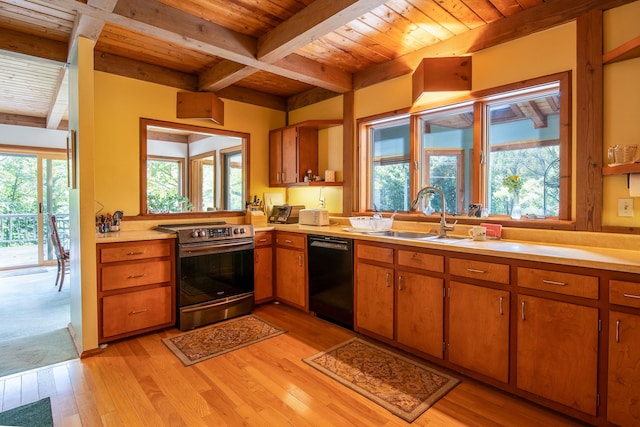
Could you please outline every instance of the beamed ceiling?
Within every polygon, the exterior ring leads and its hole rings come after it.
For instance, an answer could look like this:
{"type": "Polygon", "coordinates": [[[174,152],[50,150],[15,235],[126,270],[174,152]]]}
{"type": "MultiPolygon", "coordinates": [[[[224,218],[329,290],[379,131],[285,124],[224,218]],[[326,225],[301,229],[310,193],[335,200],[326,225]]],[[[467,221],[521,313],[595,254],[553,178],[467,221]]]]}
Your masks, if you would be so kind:
{"type": "Polygon", "coordinates": [[[67,110],[67,64],[70,49],[79,35],[95,41],[94,66],[96,70],[172,86],[188,91],[213,91],[220,97],[286,111],[413,72],[423,57],[464,55],[570,21],[594,9],[607,9],[628,3],[632,0],[233,0],[0,0],[0,123],[23,124],[64,129],[67,110]]]}

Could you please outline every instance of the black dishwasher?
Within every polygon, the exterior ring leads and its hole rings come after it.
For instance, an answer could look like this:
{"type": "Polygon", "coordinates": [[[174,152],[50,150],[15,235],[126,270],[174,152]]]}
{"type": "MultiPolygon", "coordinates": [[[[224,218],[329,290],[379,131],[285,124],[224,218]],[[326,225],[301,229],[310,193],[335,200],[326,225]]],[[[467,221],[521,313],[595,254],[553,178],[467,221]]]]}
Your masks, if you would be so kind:
{"type": "Polygon", "coordinates": [[[353,329],[354,319],[353,260],[353,239],[316,235],[308,235],[308,271],[309,293],[309,309],[318,317],[347,328],[353,329]]]}

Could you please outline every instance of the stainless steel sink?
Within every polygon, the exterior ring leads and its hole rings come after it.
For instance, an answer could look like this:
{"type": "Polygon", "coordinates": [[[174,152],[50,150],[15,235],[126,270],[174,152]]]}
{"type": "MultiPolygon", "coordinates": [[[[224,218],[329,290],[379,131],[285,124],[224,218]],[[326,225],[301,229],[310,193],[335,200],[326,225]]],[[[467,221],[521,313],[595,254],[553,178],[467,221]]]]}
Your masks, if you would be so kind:
{"type": "Polygon", "coordinates": [[[447,244],[468,240],[468,237],[462,236],[448,235],[444,237],[439,236],[436,232],[403,231],[399,230],[385,230],[383,231],[370,231],[362,232],[368,235],[380,236],[405,239],[428,241],[436,243],[449,243],[447,244]]]}

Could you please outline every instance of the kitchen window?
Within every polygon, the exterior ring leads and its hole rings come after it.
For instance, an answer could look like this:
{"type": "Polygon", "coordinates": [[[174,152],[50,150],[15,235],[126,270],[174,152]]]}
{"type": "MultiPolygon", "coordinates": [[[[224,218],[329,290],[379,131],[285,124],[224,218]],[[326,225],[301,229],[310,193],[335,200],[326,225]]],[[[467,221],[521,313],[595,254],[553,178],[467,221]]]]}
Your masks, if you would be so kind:
{"type": "MultiPolygon", "coordinates": [[[[496,216],[510,215],[517,198],[523,213],[529,219],[570,219],[571,150],[570,145],[570,72],[475,93],[472,100],[397,117],[363,120],[360,124],[360,178],[365,184],[359,190],[360,210],[408,211],[411,200],[423,186],[435,186],[443,190],[448,214],[467,215],[469,204],[483,204],[485,214],[496,216]],[[507,184],[513,179],[517,180],[516,197],[507,184]]],[[[442,211],[441,202],[438,197],[428,197],[417,209],[427,213],[442,211]]]]}
{"type": "Polygon", "coordinates": [[[149,156],[147,163],[147,190],[148,208],[149,212],[158,213],[166,213],[181,212],[191,210],[188,198],[184,197],[184,160],[164,157],[156,157],[149,156]]]}

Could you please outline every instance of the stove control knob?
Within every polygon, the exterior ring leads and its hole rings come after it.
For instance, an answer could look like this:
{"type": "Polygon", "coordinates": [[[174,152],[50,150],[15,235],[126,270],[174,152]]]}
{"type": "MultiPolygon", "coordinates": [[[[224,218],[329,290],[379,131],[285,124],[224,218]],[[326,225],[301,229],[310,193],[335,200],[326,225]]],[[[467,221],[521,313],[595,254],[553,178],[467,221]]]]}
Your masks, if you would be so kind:
{"type": "Polygon", "coordinates": [[[193,230],[192,233],[192,237],[197,238],[195,237],[199,237],[199,234],[200,236],[199,230],[193,230]]]}

